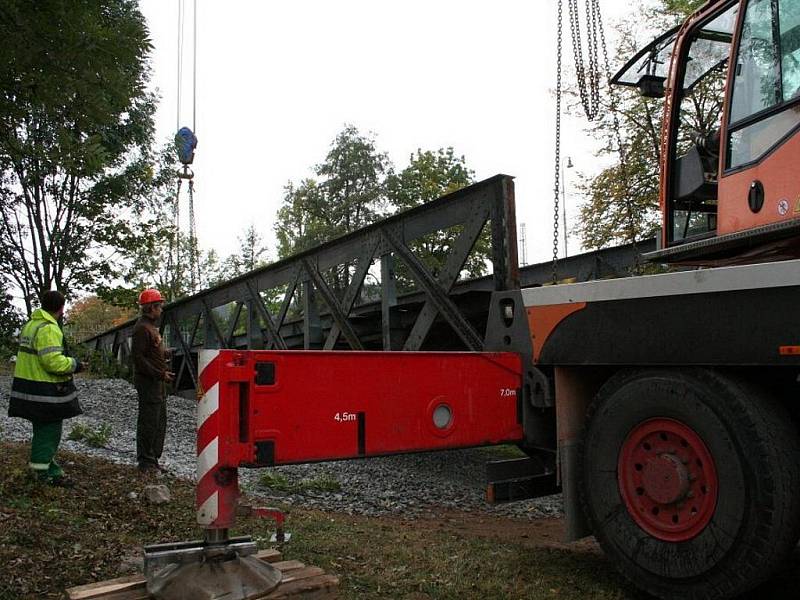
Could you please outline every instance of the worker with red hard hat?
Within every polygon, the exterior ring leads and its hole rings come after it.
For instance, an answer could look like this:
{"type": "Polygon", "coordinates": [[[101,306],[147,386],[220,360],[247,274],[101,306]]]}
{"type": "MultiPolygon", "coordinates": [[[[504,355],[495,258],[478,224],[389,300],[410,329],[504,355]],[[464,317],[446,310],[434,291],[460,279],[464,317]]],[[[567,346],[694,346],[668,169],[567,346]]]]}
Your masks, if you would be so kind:
{"type": "Polygon", "coordinates": [[[134,327],[132,335],[132,352],[134,371],[134,383],[138,396],[138,412],[136,442],[138,468],[142,474],[157,473],[163,469],[159,463],[163,450],[166,428],[166,385],[173,381],[174,375],[169,369],[167,356],[159,329],[160,320],[163,309],[164,299],[158,290],[150,288],[142,291],[139,296],[139,303],[141,315],[134,327]]]}
{"type": "Polygon", "coordinates": [[[158,302],[163,303],[164,299],[158,290],[153,288],[149,288],[142,291],[139,296],[138,303],[141,306],[158,302]]]}

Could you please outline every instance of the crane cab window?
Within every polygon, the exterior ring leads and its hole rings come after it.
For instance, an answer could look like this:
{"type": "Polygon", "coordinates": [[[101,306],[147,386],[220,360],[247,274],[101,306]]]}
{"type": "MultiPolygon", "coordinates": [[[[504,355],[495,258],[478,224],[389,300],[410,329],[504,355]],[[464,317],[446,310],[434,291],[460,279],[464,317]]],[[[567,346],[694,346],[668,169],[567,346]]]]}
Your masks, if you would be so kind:
{"type": "Polygon", "coordinates": [[[727,168],[735,169],[756,161],[777,145],[800,124],[800,0],[749,0],[744,16],[732,87],[729,133],[727,143],[727,168]]]}
{"type": "Polygon", "coordinates": [[[738,8],[734,3],[695,28],[690,35],[688,49],[683,59],[683,73],[677,98],[679,111],[675,133],[676,139],[672,173],[669,218],[670,243],[715,234],[717,218],[717,186],[719,170],[720,134],[724,104],[727,69],[738,8]]]}

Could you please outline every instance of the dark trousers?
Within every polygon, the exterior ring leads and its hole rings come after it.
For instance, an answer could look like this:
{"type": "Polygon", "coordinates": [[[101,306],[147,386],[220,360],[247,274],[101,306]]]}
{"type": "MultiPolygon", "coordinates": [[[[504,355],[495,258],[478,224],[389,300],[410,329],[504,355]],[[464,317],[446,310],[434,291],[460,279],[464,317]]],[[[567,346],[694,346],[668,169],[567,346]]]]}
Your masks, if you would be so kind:
{"type": "Polygon", "coordinates": [[[143,468],[152,467],[157,467],[163,451],[166,429],[166,402],[163,382],[154,380],[138,379],[135,383],[138,396],[138,412],[136,441],[138,466],[143,468]]]}
{"type": "Polygon", "coordinates": [[[36,421],[32,422],[33,432],[31,446],[30,467],[42,476],[57,477],[63,476],[63,471],[54,459],[62,437],[62,420],[44,423],[36,421]]]}

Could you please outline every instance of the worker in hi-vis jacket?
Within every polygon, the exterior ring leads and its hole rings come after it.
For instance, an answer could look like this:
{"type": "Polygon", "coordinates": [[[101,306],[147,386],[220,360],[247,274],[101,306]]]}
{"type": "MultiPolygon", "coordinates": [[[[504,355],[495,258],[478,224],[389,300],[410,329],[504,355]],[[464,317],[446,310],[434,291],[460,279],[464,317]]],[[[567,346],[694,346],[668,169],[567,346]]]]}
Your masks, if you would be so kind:
{"type": "Polygon", "coordinates": [[[73,487],[73,482],[65,476],[62,469],[54,459],[61,440],[63,420],[82,414],[72,375],[82,370],[81,361],[65,355],[64,336],[58,321],[64,312],[65,298],[59,291],[48,291],[41,296],[41,308],[34,310],[29,320],[21,329],[8,413],[10,417],[19,417],[31,421],[33,430],[31,444],[30,467],[38,480],[60,487],[73,487]]]}

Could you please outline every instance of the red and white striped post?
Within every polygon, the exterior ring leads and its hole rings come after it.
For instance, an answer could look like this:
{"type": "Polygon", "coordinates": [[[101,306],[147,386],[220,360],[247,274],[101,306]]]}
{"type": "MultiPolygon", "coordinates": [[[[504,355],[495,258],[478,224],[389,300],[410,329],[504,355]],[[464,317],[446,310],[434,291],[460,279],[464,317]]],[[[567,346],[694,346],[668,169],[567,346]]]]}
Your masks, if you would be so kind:
{"type": "Polygon", "coordinates": [[[199,382],[197,414],[197,482],[196,491],[197,523],[207,530],[207,538],[219,541],[227,537],[227,531],[234,523],[237,500],[239,496],[238,477],[236,468],[228,465],[221,453],[227,445],[223,428],[227,422],[227,409],[221,389],[221,378],[222,362],[219,350],[203,350],[198,351],[199,382]]]}

